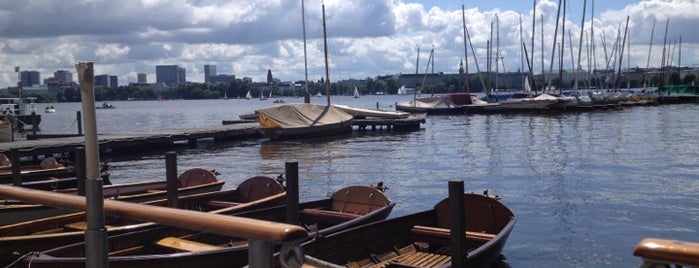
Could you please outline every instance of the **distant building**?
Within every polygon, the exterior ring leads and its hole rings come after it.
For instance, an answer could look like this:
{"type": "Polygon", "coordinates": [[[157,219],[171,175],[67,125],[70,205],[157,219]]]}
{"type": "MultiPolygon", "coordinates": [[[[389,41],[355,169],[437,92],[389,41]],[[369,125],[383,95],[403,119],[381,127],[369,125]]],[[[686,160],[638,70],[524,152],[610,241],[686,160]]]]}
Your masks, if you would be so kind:
{"type": "Polygon", "coordinates": [[[94,76],[94,80],[95,86],[103,87],[108,88],[117,88],[118,86],[118,77],[105,74],[101,75],[94,76]]]}
{"type": "Polygon", "coordinates": [[[235,80],[235,75],[225,75],[221,74],[221,75],[212,76],[208,78],[210,80],[206,83],[211,84],[222,84],[229,83],[235,80]]]}
{"type": "Polygon", "coordinates": [[[20,74],[22,87],[31,87],[37,85],[39,85],[41,80],[40,77],[40,73],[37,71],[21,71],[20,74]]]}
{"type": "Polygon", "coordinates": [[[98,75],[94,76],[94,83],[96,87],[109,87],[109,75],[103,74],[105,75],[98,75]]]}
{"type": "Polygon", "coordinates": [[[177,65],[156,65],[156,83],[162,83],[170,85],[184,83],[186,82],[186,75],[185,77],[186,72],[184,68],[182,68],[177,65]]]}
{"type": "Polygon", "coordinates": [[[211,78],[217,76],[216,65],[204,65],[204,75],[205,83],[208,84],[213,83],[211,80],[211,78]]]}
{"type": "Polygon", "coordinates": [[[71,72],[69,71],[63,70],[59,70],[55,72],[54,73],[54,77],[57,81],[65,83],[69,83],[73,82],[73,77],[71,72]]]}
{"type": "Polygon", "coordinates": [[[118,86],[118,76],[110,76],[109,79],[110,83],[110,87],[113,88],[117,88],[118,86]]]}
{"type": "Polygon", "coordinates": [[[137,76],[137,83],[142,84],[147,84],[147,74],[145,73],[138,73],[137,76]]]}
{"type": "Polygon", "coordinates": [[[267,78],[267,83],[269,84],[273,84],[274,82],[274,80],[272,74],[271,69],[268,69],[267,78]]]}

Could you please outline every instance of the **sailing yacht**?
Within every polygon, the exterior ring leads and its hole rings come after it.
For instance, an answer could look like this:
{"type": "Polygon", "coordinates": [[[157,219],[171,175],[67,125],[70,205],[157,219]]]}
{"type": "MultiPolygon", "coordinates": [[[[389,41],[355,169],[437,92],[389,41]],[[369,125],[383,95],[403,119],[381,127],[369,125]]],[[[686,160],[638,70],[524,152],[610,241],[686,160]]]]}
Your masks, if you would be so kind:
{"type": "Polygon", "coordinates": [[[357,88],[355,85],[354,92],[354,98],[359,98],[359,93],[357,88]]]}

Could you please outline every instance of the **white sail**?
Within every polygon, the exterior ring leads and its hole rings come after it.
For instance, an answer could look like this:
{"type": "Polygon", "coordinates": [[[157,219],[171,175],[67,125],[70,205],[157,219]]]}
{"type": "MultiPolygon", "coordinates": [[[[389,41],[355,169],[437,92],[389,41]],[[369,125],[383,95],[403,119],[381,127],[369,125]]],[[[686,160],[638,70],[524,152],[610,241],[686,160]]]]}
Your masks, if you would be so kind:
{"type": "Polygon", "coordinates": [[[248,91],[245,97],[245,98],[249,100],[250,99],[252,98],[251,92],[249,91],[248,91]]]}
{"type": "Polygon", "coordinates": [[[359,93],[357,87],[355,87],[354,90],[354,98],[359,98],[359,93]]]}

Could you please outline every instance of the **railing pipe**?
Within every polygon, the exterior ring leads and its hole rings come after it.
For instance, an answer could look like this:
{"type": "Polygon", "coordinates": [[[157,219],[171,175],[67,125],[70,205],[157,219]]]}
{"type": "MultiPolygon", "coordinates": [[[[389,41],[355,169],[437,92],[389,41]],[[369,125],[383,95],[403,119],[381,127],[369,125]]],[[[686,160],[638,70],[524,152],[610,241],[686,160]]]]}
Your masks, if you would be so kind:
{"type": "MultiPolygon", "coordinates": [[[[137,220],[154,222],[166,225],[250,239],[259,240],[271,243],[282,243],[298,241],[307,237],[308,233],[304,228],[297,225],[286,224],[233,216],[155,206],[104,199],[104,213],[110,215],[137,220]]],[[[0,185],[0,196],[56,207],[85,210],[85,197],[24,188],[5,185],[0,185]]]]}

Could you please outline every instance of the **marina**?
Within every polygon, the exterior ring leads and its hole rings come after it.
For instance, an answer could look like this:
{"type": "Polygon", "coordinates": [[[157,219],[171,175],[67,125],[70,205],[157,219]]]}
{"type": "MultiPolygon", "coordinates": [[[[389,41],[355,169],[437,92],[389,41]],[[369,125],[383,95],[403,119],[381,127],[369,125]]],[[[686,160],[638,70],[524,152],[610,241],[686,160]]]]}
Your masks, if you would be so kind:
{"type": "MultiPolygon", "coordinates": [[[[216,169],[229,187],[234,187],[246,178],[264,174],[274,177],[284,172],[284,161],[299,161],[300,195],[301,201],[317,199],[347,185],[377,183],[379,178],[388,188],[387,194],[397,203],[389,218],[394,218],[430,208],[446,195],[446,180],[464,179],[467,191],[481,192],[485,189],[502,197],[501,201],[517,214],[518,220],[502,252],[506,264],[512,267],[563,266],[627,267],[641,264],[640,258],[632,254],[634,246],[643,239],[650,236],[693,241],[699,240],[694,229],[699,215],[697,197],[699,165],[687,159],[699,159],[698,152],[686,143],[694,138],[699,124],[696,118],[685,116],[696,111],[696,104],[676,104],[556,114],[503,114],[428,116],[418,131],[393,133],[387,132],[356,131],[339,137],[278,141],[258,137],[217,142],[199,142],[193,146],[177,147],[179,163],[183,169],[194,166],[216,169]]],[[[100,133],[152,132],[174,126],[184,129],[220,125],[221,121],[258,108],[262,104],[233,100],[209,100],[201,101],[117,102],[118,110],[97,112],[100,133]],[[193,107],[182,114],[176,107],[193,107]]],[[[162,176],[164,159],[160,150],[132,154],[105,154],[101,158],[109,161],[112,183],[124,183],[138,178],[162,176]]],[[[58,103],[56,113],[46,115],[42,125],[45,133],[59,133],[72,123],[78,103],[58,103]]],[[[363,107],[387,107],[410,96],[384,95],[355,99],[350,96],[336,98],[338,103],[363,107]]]]}

